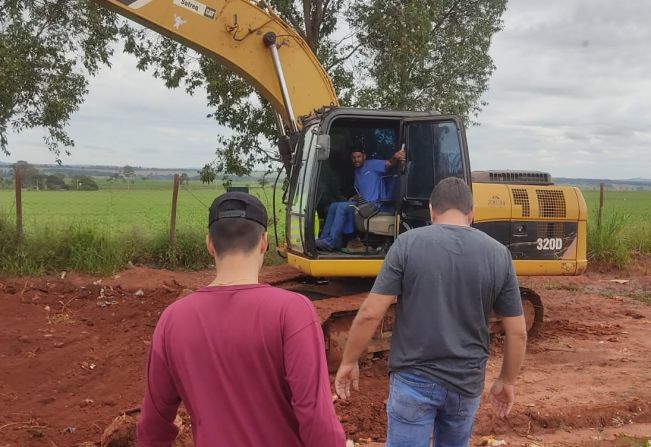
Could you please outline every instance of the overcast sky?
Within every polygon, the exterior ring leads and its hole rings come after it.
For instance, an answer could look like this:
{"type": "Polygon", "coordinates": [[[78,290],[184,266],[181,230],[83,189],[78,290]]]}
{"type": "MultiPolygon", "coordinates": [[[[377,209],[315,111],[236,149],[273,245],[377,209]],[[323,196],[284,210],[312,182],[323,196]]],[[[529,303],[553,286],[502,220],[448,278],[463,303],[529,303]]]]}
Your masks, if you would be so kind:
{"type": "MultiPolygon", "coordinates": [[[[497,67],[484,100],[490,102],[477,119],[482,125],[467,130],[473,169],[533,169],[550,171],[554,176],[604,178],[651,177],[651,27],[648,23],[651,13],[651,0],[510,0],[504,30],[495,36],[491,52],[497,67]]],[[[77,141],[71,157],[64,157],[64,164],[102,164],[176,168],[199,167],[213,159],[216,134],[227,131],[205,116],[208,112],[203,94],[191,98],[182,90],[169,90],[148,74],[137,71],[133,57],[120,54],[114,58],[112,69],[104,69],[91,83],[89,96],[71,122],[69,133],[77,141]]],[[[51,163],[55,160],[42,143],[43,130],[36,130],[10,136],[11,157],[0,156],[0,161],[27,160],[36,163],[51,163]]]]}

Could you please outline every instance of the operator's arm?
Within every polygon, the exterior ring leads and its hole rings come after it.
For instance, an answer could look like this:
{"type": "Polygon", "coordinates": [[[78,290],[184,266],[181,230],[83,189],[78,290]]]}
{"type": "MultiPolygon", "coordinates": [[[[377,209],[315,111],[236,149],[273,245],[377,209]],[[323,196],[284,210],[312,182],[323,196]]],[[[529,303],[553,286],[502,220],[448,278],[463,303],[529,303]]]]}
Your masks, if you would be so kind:
{"type": "Polygon", "coordinates": [[[332,401],[332,394],[325,355],[324,336],[317,316],[311,304],[305,299],[288,310],[287,321],[285,328],[284,348],[285,378],[291,390],[291,402],[299,427],[300,438],[304,446],[325,447],[343,447],[346,441],[343,429],[335,413],[332,401]]]}
{"type": "Polygon", "coordinates": [[[509,272],[499,295],[494,305],[494,309],[497,315],[501,317],[505,333],[504,356],[501,372],[499,376],[495,381],[491,389],[489,398],[497,415],[505,418],[511,410],[515,397],[514,389],[516,380],[525,355],[527,338],[525,318],[523,314],[518,282],[510,256],[507,261],[509,265],[509,272]]]}
{"type": "Polygon", "coordinates": [[[137,424],[137,446],[142,447],[171,447],[178,433],[178,429],[173,422],[176,416],[178,407],[181,401],[168,368],[168,364],[165,354],[165,346],[164,331],[165,323],[164,314],[157,325],[152,340],[147,367],[147,380],[146,393],[141,407],[141,411],[137,424]]]}
{"type": "Polygon", "coordinates": [[[385,169],[388,170],[395,166],[399,161],[407,159],[406,158],[406,153],[403,144],[403,148],[393,154],[391,158],[385,161],[385,169]]]}
{"type": "Polygon", "coordinates": [[[341,398],[346,399],[350,397],[350,388],[358,389],[359,375],[358,359],[365,352],[372,337],[379,323],[402,290],[402,281],[404,261],[402,239],[398,238],[392,246],[386,256],[381,270],[371,292],[362,305],[355,318],[351,327],[341,363],[335,379],[335,388],[337,393],[341,398]]]}

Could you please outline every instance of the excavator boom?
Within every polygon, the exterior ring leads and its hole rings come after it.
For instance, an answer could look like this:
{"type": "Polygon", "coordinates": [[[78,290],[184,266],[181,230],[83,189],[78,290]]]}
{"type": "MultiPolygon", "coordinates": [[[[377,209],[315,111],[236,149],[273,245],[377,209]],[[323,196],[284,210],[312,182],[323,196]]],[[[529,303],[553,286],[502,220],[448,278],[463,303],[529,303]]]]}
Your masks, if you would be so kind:
{"type": "Polygon", "coordinates": [[[329,77],[303,38],[292,28],[281,20],[271,9],[262,6],[262,2],[239,0],[115,0],[93,0],[97,3],[214,59],[241,76],[257,90],[288,123],[298,122],[298,116],[309,115],[314,110],[324,106],[337,105],[337,97],[329,77]],[[279,80],[270,49],[264,42],[264,36],[272,32],[276,37],[275,45],[282,65],[291,105],[291,117],[281,90],[279,80]]]}

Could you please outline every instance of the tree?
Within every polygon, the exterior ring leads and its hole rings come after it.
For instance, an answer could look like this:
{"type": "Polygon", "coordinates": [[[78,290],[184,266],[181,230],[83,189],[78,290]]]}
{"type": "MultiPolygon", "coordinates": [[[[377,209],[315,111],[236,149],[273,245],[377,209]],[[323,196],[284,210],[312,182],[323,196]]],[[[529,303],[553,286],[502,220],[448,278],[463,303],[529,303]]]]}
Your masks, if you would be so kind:
{"type": "Polygon", "coordinates": [[[86,0],[0,0],[0,153],[9,154],[9,144],[7,135],[10,129],[19,132],[29,128],[42,127],[46,129],[45,143],[60,163],[61,151],[67,152],[75,144],[64,129],[72,114],[77,111],[87,92],[88,77],[96,74],[101,65],[109,65],[109,59],[113,52],[112,45],[118,36],[118,22],[115,14],[86,0]]]}
{"type": "Polygon", "coordinates": [[[180,183],[181,185],[186,184],[184,185],[189,185],[189,181],[190,179],[187,173],[182,173],[180,176],[180,183]]]}
{"type": "Polygon", "coordinates": [[[48,190],[57,190],[68,189],[68,185],[66,184],[63,177],[59,175],[48,175],[45,179],[45,185],[48,190]]]}
{"type": "Polygon", "coordinates": [[[128,183],[134,183],[136,175],[135,170],[134,168],[128,165],[127,165],[122,168],[122,177],[126,179],[128,183]]]}
{"type": "MultiPolygon", "coordinates": [[[[94,75],[100,66],[108,63],[117,34],[124,38],[125,50],[139,57],[138,69],[150,69],[170,88],[182,86],[191,94],[205,87],[212,118],[234,131],[231,137],[217,136],[217,158],[208,167],[224,174],[245,175],[264,163],[270,169],[277,160],[275,123],[271,109],[263,99],[251,100],[255,95],[253,88],[236,75],[210,58],[199,56],[190,49],[146,29],[122,25],[115,15],[85,0],[0,0],[0,152],[8,152],[7,133],[10,127],[17,131],[42,126],[48,130],[46,142],[59,161],[62,148],[66,151],[74,144],[65,131],[65,125],[86,94],[89,76],[94,75]]],[[[343,105],[361,105],[382,108],[438,109],[444,112],[455,112],[471,120],[482,109],[481,97],[494,66],[487,52],[492,34],[501,28],[501,17],[507,0],[409,0],[402,2],[395,0],[270,0],[269,4],[304,37],[330,75],[343,105]],[[336,31],[352,30],[341,37],[336,31]]]]}
{"type": "MultiPolygon", "coordinates": [[[[273,0],[268,2],[278,11],[279,15],[303,36],[331,77],[343,105],[420,110],[437,110],[461,115],[468,121],[474,118],[484,104],[480,98],[487,88],[490,75],[494,67],[488,51],[492,35],[502,27],[501,19],[507,0],[406,0],[349,0],[273,0]],[[335,31],[347,28],[352,31],[336,40],[335,31]]],[[[225,174],[246,175],[263,163],[271,168],[277,157],[274,149],[277,139],[273,113],[265,100],[250,101],[255,90],[241,78],[207,57],[198,56],[186,47],[143,30],[123,34],[126,39],[125,50],[138,56],[140,69],[153,68],[155,76],[161,78],[168,88],[184,87],[191,94],[201,87],[206,88],[208,104],[214,111],[209,115],[235,132],[231,137],[217,136],[216,160],[199,171],[205,175],[211,170],[225,174]]],[[[210,176],[201,176],[203,182],[210,182],[210,176]]]]}
{"type": "Polygon", "coordinates": [[[107,182],[111,182],[119,180],[121,178],[122,174],[118,173],[113,173],[109,175],[107,179],[107,182]]]}
{"type": "Polygon", "coordinates": [[[211,184],[215,181],[216,177],[216,175],[215,171],[211,165],[207,164],[198,172],[201,182],[204,184],[211,184]]]}
{"type": "Polygon", "coordinates": [[[492,36],[502,28],[501,17],[506,8],[507,0],[478,0],[474,1],[448,0],[374,0],[370,2],[357,2],[352,9],[352,22],[356,28],[362,30],[359,36],[362,46],[361,65],[373,81],[360,89],[358,101],[364,107],[397,109],[438,110],[463,116],[467,121],[471,121],[482,109],[481,95],[487,90],[489,79],[495,67],[488,53],[492,36]]]}
{"type": "Polygon", "coordinates": [[[77,185],[77,189],[81,191],[94,191],[99,189],[99,188],[96,182],[93,178],[85,176],[78,178],[77,185]]]}
{"type": "Polygon", "coordinates": [[[21,170],[21,183],[23,188],[34,189],[38,189],[43,183],[44,178],[41,172],[36,167],[29,163],[25,161],[17,161],[13,166],[14,169],[13,174],[14,179],[16,170],[21,170]]]}

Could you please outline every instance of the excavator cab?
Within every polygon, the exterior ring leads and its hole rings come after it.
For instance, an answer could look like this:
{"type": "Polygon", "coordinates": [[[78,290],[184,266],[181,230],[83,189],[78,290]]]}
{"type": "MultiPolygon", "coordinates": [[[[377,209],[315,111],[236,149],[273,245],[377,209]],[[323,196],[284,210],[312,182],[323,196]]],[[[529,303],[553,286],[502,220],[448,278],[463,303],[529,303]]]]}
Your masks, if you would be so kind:
{"type": "MultiPolygon", "coordinates": [[[[554,185],[548,173],[522,171],[501,171],[471,172],[464,126],[459,117],[434,113],[377,111],[331,107],[322,109],[304,119],[293,153],[286,195],[286,239],[288,263],[310,277],[373,277],[378,274],[385,254],[397,236],[410,229],[429,224],[429,196],[435,185],[446,177],[463,178],[473,189],[475,213],[474,226],[504,244],[511,253],[518,276],[582,274],[586,267],[586,206],[580,191],[574,187],[554,185]],[[378,206],[370,208],[353,204],[355,231],[366,249],[356,253],[319,250],[315,242],[325,222],[327,205],[354,195],[354,171],[351,161],[351,151],[362,149],[369,159],[385,160],[402,147],[406,149],[406,160],[385,172],[381,179],[378,206]]],[[[535,334],[543,324],[543,306],[540,297],[532,290],[520,287],[529,335],[535,334]]],[[[329,318],[343,320],[353,318],[346,313],[329,318]]],[[[330,342],[338,347],[342,343],[334,337],[330,342]]]]}
{"type": "Polygon", "coordinates": [[[286,202],[286,240],[289,262],[308,275],[329,277],[336,276],[375,276],[388,249],[400,233],[429,223],[428,198],[436,183],[444,178],[452,176],[461,178],[471,185],[471,177],[465,131],[462,121],[456,116],[417,112],[391,112],[328,107],[306,119],[293,156],[286,202]],[[401,148],[405,148],[407,159],[387,169],[379,178],[379,197],[372,204],[349,201],[353,211],[354,233],[363,243],[364,249],[353,253],[342,250],[326,251],[318,249],[315,242],[325,224],[328,206],[335,202],[346,201],[357,194],[354,185],[354,169],[351,159],[351,152],[364,151],[368,160],[388,160],[401,148]]]}

